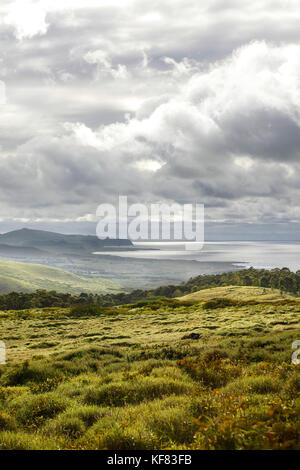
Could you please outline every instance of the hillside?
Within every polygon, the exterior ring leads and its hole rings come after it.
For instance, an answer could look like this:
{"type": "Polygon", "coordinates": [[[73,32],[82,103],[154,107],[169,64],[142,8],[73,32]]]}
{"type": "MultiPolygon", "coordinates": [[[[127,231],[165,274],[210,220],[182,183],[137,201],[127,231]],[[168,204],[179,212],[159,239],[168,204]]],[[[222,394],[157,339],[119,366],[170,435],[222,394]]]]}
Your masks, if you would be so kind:
{"type": "Polygon", "coordinates": [[[29,310],[0,312],[0,337],[7,346],[7,364],[0,366],[0,391],[1,403],[0,450],[16,449],[119,450],[135,451],[140,449],[217,450],[239,450],[300,449],[300,375],[299,366],[291,364],[292,344],[300,335],[299,301],[289,300],[271,304],[263,301],[258,297],[255,304],[208,309],[200,303],[188,304],[174,299],[160,300],[160,306],[149,303],[107,308],[86,306],[86,311],[80,306],[69,308],[38,308],[29,310]]]}
{"type": "Polygon", "coordinates": [[[13,257],[43,257],[48,255],[48,253],[47,252],[40,249],[28,246],[23,246],[25,247],[10,245],[0,244],[0,256],[13,257]]]}
{"type": "Polygon", "coordinates": [[[120,292],[120,287],[113,282],[102,278],[84,278],[63,270],[42,265],[27,263],[21,263],[12,261],[0,260],[0,293],[8,293],[12,291],[21,292],[31,292],[38,289],[55,290],[59,292],[64,292],[74,294],[78,294],[82,292],[92,293],[101,293],[120,292]]]}
{"type": "Polygon", "coordinates": [[[220,287],[205,289],[180,297],[179,296],[179,300],[186,301],[195,301],[199,302],[203,301],[211,300],[219,298],[229,298],[234,300],[249,301],[247,300],[272,301],[276,301],[284,299],[291,299],[296,298],[290,294],[281,293],[279,289],[264,288],[260,287],[252,286],[223,286],[225,287],[220,287]]]}
{"type": "Polygon", "coordinates": [[[122,246],[133,246],[130,240],[109,239],[101,240],[95,236],[75,235],[67,235],[53,232],[38,230],[25,229],[13,231],[0,235],[0,244],[9,245],[13,245],[19,247],[26,247],[43,248],[47,250],[53,251],[56,253],[61,252],[88,251],[101,250],[107,247],[122,246]]]}

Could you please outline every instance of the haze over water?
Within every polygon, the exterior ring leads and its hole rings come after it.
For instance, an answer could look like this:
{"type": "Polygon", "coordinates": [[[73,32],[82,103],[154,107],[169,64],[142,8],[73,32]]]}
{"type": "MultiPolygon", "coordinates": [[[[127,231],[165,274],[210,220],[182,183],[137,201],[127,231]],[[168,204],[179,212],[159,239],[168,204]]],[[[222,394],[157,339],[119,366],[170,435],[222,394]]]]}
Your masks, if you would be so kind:
{"type": "Polygon", "coordinates": [[[300,243],[294,242],[235,242],[205,242],[203,249],[199,251],[186,251],[184,242],[135,242],[134,244],[140,251],[116,251],[106,252],[107,255],[117,256],[129,258],[167,260],[193,260],[201,262],[228,262],[240,267],[248,268],[252,266],[255,268],[264,268],[269,269],[287,267],[293,271],[300,269],[300,243]]]}

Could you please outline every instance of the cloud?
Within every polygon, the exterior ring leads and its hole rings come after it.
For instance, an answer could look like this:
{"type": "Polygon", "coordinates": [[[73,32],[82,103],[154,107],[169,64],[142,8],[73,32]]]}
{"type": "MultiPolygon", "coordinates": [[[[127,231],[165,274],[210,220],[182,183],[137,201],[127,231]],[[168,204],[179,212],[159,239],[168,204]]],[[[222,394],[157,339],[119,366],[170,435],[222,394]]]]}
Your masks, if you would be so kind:
{"type": "Polygon", "coordinates": [[[7,12],[4,18],[4,24],[10,25],[14,28],[17,39],[21,40],[25,38],[31,38],[36,35],[46,34],[49,25],[46,21],[47,10],[42,2],[36,2],[29,0],[23,0],[21,1],[16,1],[8,5],[7,12]]]}
{"type": "Polygon", "coordinates": [[[4,82],[0,80],[0,106],[6,104],[6,86],[4,82]]]}
{"type": "Polygon", "coordinates": [[[113,1],[42,1],[14,2],[2,0],[0,10],[3,45],[0,60],[0,83],[6,83],[6,105],[1,105],[0,124],[0,176],[1,218],[11,214],[16,218],[78,220],[92,214],[100,202],[113,202],[118,194],[128,194],[133,202],[153,201],[204,202],[207,207],[207,217],[213,220],[231,221],[294,220],[300,215],[298,182],[300,137],[300,86],[299,5],[291,0],[288,10],[282,1],[255,1],[241,6],[241,1],[222,1],[170,0],[147,2],[143,0],[113,1]]]}
{"type": "Polygon", "coordinates": [[[255,42],[236,51],[226,60],[211,65],[205,70],[199,66],[181,87],[181,91],[165,102],[152,109],[149,115],[141,119],[133,118],[128,121],[104,126],[94,131],[81,124],[69,125],[76,141],[81,145],[108,152],[121,162],[135,161],[138,168],[142,168],[146,156],[158,165],[154,184],[152,180],[153,197],[164,197],[175,200],[178,195],[186,200],[200,196],[204,201],[212,199],[237,200],[251,196],[261,198],[283,197],[292,186],[294,191],[298,191],[296,177],[299,158],[299,127],[300,91],[298,79],[300,46],[275,46],[262,42],[255,42]],[[159,168],[161,160],[166,164],[159,168]]]}
{"type": "Polygon", "coordinates": [[[115,78],[125,79],[128,77],[128,73],[126,65],[119,64],[114,68],[110,59],[107,52],[100,50],[91,51],[87,52],[84,58],[87,63],[97,65],[96,81],[97,80],[101,79],[101,75],[106,73],[110,75],[115,78]]]}
{"type": "MultiPolygon", "coordinates": [[[[32,38],[37,35],[45,35],[50,25],[46,20],[47,15],[53,13],[62,13],[66,12],[70,15],[74,11],[78,11],[97,8],[102,8],[107,6],[106,0],[65,0],[62,2],[59,0],[3,0],[3,5],[0,9],[4,24],[13,27],[17,40],[22,40],[28,38],[32,38]]],[[[110,0],[110,8],[127,8],[132,2],[132,0],[124,0],[121,2],[118,0],[110,0]]]]}

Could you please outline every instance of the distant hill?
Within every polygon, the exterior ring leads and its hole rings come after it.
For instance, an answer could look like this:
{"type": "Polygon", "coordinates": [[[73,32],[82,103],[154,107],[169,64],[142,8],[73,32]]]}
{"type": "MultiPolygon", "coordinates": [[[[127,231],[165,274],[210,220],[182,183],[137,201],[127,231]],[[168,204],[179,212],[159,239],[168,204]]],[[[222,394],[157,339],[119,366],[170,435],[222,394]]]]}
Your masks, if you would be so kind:
{"type": "Polygon", "coordinates": [[[56,252],[63,252],[67,253],[80,251],[89,252],[97,250],[102,250],[107,247],[124,246],[132,246],[131,240],[111,239],[100,240],[96,236],[74,235],[67,235],[53,232],[38,230],[34,230],[23,228],[24,229],[9,232],[2,235],[0,235],[0,244],[9,245],[19,247],[29,247],[46,249],[47,251],[56,252]]]}
{"type": "Polygon", "coordinates": [[[46,256],[47,252],[37,248],[31,247],[26,247],[28,246],[23,247],[11,245],[0,244],[0,256],[5,256],[20,257],[18,256],[27,257],[37,257],[46,256]]]}
{"type": "Polygon", "coordinates": [[[223,287],[217,287],[213,288],[205,289],[180,297],[179,296],[179,300],[186,301],[196,301],[198,302],[216,299],[219,298],[229,298],[235,300],[245,301],[249,300],[270,301],[275,301],[285,299],[294,299],[295,297],[290,294],[281,294],[279,289],[275,289],[252,286],[225,286],[223,287]]]}
{"type": "Polygon", "coordinates": [[[14,291],[19,292],[32,292],[38,289],[55,290],[58,292],[64,292],[74,294],[78,294],[82,292],[91,293],[115,293],[120,292],[121,288],[113,282],[102,278],[91,278],[81,277],[63,270],[42,265],[27,263],[21,263],[13,261],[8,261],[0,259],[0,294],[7,293],[14,291]]]}

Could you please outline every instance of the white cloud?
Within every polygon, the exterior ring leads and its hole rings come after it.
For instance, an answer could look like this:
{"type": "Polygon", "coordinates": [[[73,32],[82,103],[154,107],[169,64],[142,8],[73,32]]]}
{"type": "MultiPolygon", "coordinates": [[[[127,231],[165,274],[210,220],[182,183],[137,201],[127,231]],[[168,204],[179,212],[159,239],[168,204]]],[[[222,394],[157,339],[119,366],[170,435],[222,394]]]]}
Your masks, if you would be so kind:
{"type": "Polygon", "coordinates": [[[87,63],[97,65],[97,70],[96,79],[99,80],[102,74],[108,74],[115,78],[124,79],[128,78],[129,74],[128,73],[126,65],[119,64],[114,68],[107,52],[102,50],[96,50],[94,51],[90,51],[85,54],[84,58],[87,63]]]}
{"type": "MultiPolygon", "coordinates": [[[[300,88],[298,78],[300,74],[300,46],[282,46],[278,47],[262,42],[255,42],[240,49],[224,61],[218,62],[204,70],[200,64],[193,66],[193,72],[188,80],[182,81],[179,89],[175,90],[174,95],[151,110],[149,115],[143,119],[132,118],[126,123],[116,123],[102,127],[93,134],[92,145],[108,149],[136,139],[140,137],[158,145],[170,144],[174,148],[182,150],[194,149],[209,145],[225,145],[226,151],[235,151],[234,146],[252,150],[254,158],[265,158],[266,146],[273,147],[275,152],[278,138],[277,120],[283,118],[288,126],[292,123],[297,127],[300,123],[300,88]]],[[[251,158],[241,160],[239,148],[237,150],[240,166],[250,166],[251,158]]],[[[287,147],[285,157],[292,158],[287,147]]]]}
{"type": "Polygon", "coordinates": [[[76,137],[76,138],[81,145],[85,146],[89,146],[97,148],[99,148],[99,142],[93,131],[83,124],[81,123],[64,123],[64,126],[67,131],[72,131],[76,137]]]}
{"type": "Polygon", "coordinates": [[[172,58],[168,57],[164,57],[163,60],[165,63],[173,67],[173,75],[176,77],[187,76],[192,74],[192,73],[197,71],[197,63],[185,57],[182,61],[178,62],[172,58]]]}
{"type": "MultiPolygon", "coordinates": [[[[78,11],[91,8],[90,9],[107,7],[107,0],[63,0],[63,2],[60,0],[4,0],[3,7],[0,6],[0,13],[2,13],[3,23],[14,28],[16,37],[19,41],[27,38],[31,38],[37,35],[46,35],[49,25],[46,20],[47,13],[70,11],[78,11]]],[[[125,8],[132,4],[134,0],[109,0],[110,7],[125,8]]]]}
{"type": "Polygon", "coordinates": [[[237,157],[234,159],[234,163],[238,166],[246,170],[250,169],[253,166],[254,162],[250,157],[246,156],[240,156],[242,157],[237,157]]]}
{"type": "Polygon", "coordinates": [[[152,160],[148,159],[150,160],[141,160],[137,162],[134,163],[134,166],[140,170],[142,171],[146,171],[155,172],[161,169],[165,162],[155,161],[157,160],[152,160]]]}
{"type": "Polygon", "coordinates": [[[35,2],[31,0],[18,0],[9,5],[4,20],[4,24],[10,25],[14,27],[17,39],[21,40],[25,38],[31,38],[36,35],[45,34],[47,31],[49,25],[46,21],[46,15],[47,11],[42,2],[35,2]]]}

